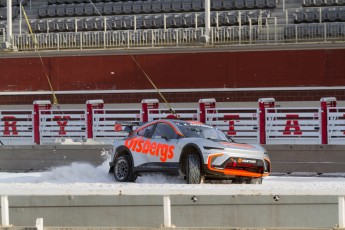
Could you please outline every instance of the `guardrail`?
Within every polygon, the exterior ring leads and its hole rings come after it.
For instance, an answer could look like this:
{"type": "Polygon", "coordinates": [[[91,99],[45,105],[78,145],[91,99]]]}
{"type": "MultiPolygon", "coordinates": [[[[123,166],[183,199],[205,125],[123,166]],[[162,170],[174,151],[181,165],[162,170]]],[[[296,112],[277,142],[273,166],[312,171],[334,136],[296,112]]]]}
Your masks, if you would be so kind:
{"type": "Polygon", "coordinates": [[[341,144],[344,142],[345,136],[345,107],[339,107],[335,108],[328,108],[328,136],[329,144],[341,144]]]}
{"type": "Polygon", "coordinates": [[[278,144],[317,144],[321,143],[320,113],[320,109],[316,108],[310,108],[272,108],[266,109],[266,138],[267,144],[275,143],[278,144]]]}
{"type": "Polygon", "coordinates": [[[240,142],[253,143],[259,143],[259,119],[258,121],[259,114],[259,110],[255,108],[219,108],[215,109],[206,109],[206,123],[215,127],[231,136],[240,142]]]}
{"type": "MultiPolygon", "coordinates": [[[[61,196],[61,195],[73,197],[74,196],[90,196],[94,195],[101,196],[127,196],[138,195],[142,196],[149,195],[158,195],[163,197],[163,205],[164,227],[173,227],[172,223],[171,196],[184,195],[198,196],[203,195],[222,196],[246,196],[250,197],[257,196],[275,196],[277,197],[286,195],[289,196],[334,196],[338,197],[338,228],[345,228],[345,190],[340,188],[331,190],[332,189],[314,189],[276,188],[264,189],[259,186],[246,186],[246,188],[239,189],[235,186],[219,187],[203,187],[201,190],[194,187],[179,187],[179,189],[173,189],[170,187],[165,187],[163,186],[158,188],[146,187],[141,186],[140,189],[137,187],[129,188],[131,187],[120,186],[117,188],[108,189],[91,187],[87,189],[80,189],[80,187],[71,187],[67,189],[59,187],[53,188],[48,188],[32,187],[29,191],[19,185],[16,187],[3,185],[0,190],[1,202],[1,214],[2,226],[6,227],[10,225],[8,196],[61,196]]],[[[305,200],[298,199],[300,203],[305,200]]]]}
{"type": "MultiPolygon", "coordinates": [[[[30,34],[20,35],[14,35],[14,45],[19,51],[36,50],[59,50],[63,49],[114,48],[143,47],[153,47],[189,45],[194,45],[201,42],[201,38],[204,33],[204,28],[170,28],[166,29],[127,30],[109,31],[71,32],[47,33],[34,34],[34,39],[30,34]]],[[[267,21],[266,25],[252,25],[232,26],[212,27],[210,31],[210,41],[211,45],[224,44],[230,45],[251,44],[284,44],[314,42],[322,43],[335,42],[344,42],[345,36],[345,22],[332,23],[294,24],[280,25],[282,24],[271,24],[267,21]]]]}
{"type": "Polygon", "coordinates": [[[86,121],[86,110],[58,110],[43,110],[39,111],[40,123],[40,127],[39,125],[41,143],[61,142],[63,138],[64,139],[68,138],[72,139],[77,142],[81,142],[87,138],[86,121]]]}
{"type": "Polygon", "coordinates": [[[198,108],[176,108],[172,110],[165,108],[159,108],[159,103],[157,99],[147,99],[143,100],[141,109],[103,109],[103,100],[88,101],[86,110],[73,110],[51,109],[51,101],[44,101],[40,104],[34,104],[34,111],[15,110],[11,111],[0,111],[0,140],[4,144],[36,144],[59,143],[66,139],[71,139],[76,142],[83,142],[87,138],[97,140],[106,143],[112,143],[114,139],[126,137],[124,122],[146,122],[158,119],[177,119],[199,121],[215,127],[225,132],[236,141],[259,144],[345,144],[345,108],[336,107],[336,98],[321,98],[321,107],[275,108],[275,101],[272,97],[265,99],[259,99],[259,108],[216,108],[215,99],[200,99],[198,108]]]}

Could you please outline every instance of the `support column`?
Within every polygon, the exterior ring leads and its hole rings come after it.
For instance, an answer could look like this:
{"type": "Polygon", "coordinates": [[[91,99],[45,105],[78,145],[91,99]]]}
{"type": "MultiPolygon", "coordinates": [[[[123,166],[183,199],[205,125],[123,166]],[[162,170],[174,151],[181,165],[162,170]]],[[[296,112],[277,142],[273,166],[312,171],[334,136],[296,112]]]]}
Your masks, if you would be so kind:
{"type": "Polygon", "coordinates": [[[159,101],[158,99],[144,99],[141,101],[142,107],[142,112],[141,121],[144,122],[148,122],[149,120],[149,112],[152,114],[156,114],[158,113],[159,101]],[[152,109],[156,110],[157,111],[148,111],[152,109]]]}
{"type": "Polygon", "coordinates": [[[210,0],[205,0],[205,35],[204,33],[205,38],[205,42],[208,43],[210,39],[210,29],[211,25],[210,20],[211,22],[210,7],[211,9],[210,4],[210,0]]]}
{"type": "Polygon", "coordinates": [[[164,196],[163,200],[164,216],[164,227],[172,227],[171,222],[171,205],[170,196],[164,196]]]}
{"type": "Polygon", "coordinates": [[[203,123],[206,123],[206,117],[207,109],[214,109],[212,110],[207,112],[211,113],[215,113],[216,111],[216,100],[213,98],[209,98],[207,99],[200,99],[199,102],[199,121],[203,123]]]}
{"type": "Polygon", "coordinates": [[[35,101],[33,102],[34,108],[33,122],[34,142],[36,144],[40,144],[40,110],[50,110],[52,106],[50,100],[43,100],[39,101],[35,101]]]}
{"type": "Polygon", "coordinates": [[[13,35],[12,30],[12,0],[7,0],[7,42],[12,45],[10,46],[13,47],[12,44],[13,46],[12,39],[13,35]]]}
{"type": "Polygon", "coordinates": [[[8,196],[1,196],[1,226],[4,227],[9,226],[9,209],[8,196]]]}
{"type": "Polygon", "coordinates": [[[338,197],[338,210],[339,222],[339,226],[337,227],[341,228],[345,228],[345,197],[338,197]]]}
{"type": "Polygon", "coordinates": [[[326,97],[320,99],[321,105],[321,143],[324,144],[328,144],[328,108],[331,107],[336,107],[336,98],[334,97],[326,97]]]}
{"type": "MultiPolygon", "coordinates": [[[[259,138],[260,144],[266,144],[266,108],[274,108],[275,106],[275,99],[273,98],[261,98],[258,100],[259,104],[259,138]]],[[[270,112],[269,109],[268,112],[270,112]]]]}
{"type": "MultiPolygon", "coordinates": [[[[102,100],[88,100],[87,102],[86,100],[87,116],[87,138],[93,138],[93,110],[98,109],[102,109],[104,108],[104,101],[102,100]]],[[[95,111],[95,113],[100,114],[104,113],[104,111],[103,110],[101,111],[95,111]]]]}

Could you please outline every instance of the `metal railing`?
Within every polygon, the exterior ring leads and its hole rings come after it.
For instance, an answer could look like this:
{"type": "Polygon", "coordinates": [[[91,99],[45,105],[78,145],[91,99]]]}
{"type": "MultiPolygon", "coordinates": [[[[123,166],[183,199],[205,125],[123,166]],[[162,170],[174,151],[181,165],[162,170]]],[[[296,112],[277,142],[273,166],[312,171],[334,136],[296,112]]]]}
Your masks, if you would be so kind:
{"type": "MultiPolygon", "coordinates": [[[[171,47],[178,46],[183,46],[200,45],[202,36],[204,33],[204,28],[173,28],[169,29],[124,30],[116,31],[71,32],[49,33],[35,34],[35,39],[30,35],[14,35],[14,45],[19,51],[34,50],[35,48],[39,50],[81,49],[127,48],[134,47],[158,47],[167,46],[171,47]],[[34,41],[36,39],[36,48],[34,41]]],[[[210,39],[210,45],[233,45],[250,44],[254,45],[263,44],[273,44],[320,42],[345,42],[345,22],[333,23],[295,24],[281,25],[277,25],[276,22],[270,24],[270,19],[266,25],[257,25],[214,27],[211,28],[210,39]]]]}

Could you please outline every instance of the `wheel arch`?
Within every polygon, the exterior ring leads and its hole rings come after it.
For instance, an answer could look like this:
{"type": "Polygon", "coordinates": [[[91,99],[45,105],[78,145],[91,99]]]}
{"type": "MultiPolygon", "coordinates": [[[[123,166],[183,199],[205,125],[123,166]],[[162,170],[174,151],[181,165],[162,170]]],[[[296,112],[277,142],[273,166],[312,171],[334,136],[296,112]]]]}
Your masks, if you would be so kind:
{"type": "Polygon", "coordinates": [[[121,145],[123,146],[120,146],[115,149],[115,153],[113,157],[111,167],[110,165],[109,173],[113,172],[114,168],[114,167],[113,163],[116,157],[121,157],[119,156],[127,155],[130,159],[132,167],[132,169],[134,164],[133,157],[130,150],[125,146],[121,145]]]}
{"type": "Polygon", "coordinates": [[[204,162],[202,152],[199,147],[196,144],[192,143],[188,143],[190,144],[186,144],[182,149],[181,154],[179,160],[179,170],[183,173],[185,173],[186,164],[187,160],[187,156],[191,153],[195,153],[195,151],[196,151],[200,159],[201,169],[203,169],[203,166],[204,162]]]}

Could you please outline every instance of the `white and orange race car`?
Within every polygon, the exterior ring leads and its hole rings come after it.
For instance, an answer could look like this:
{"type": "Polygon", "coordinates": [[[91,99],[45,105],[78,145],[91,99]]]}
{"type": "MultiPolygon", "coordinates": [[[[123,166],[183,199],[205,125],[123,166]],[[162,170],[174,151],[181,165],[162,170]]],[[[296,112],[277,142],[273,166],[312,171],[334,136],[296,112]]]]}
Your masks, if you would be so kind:
{"type": "Polygon", "coordinates": [[[186,179],[187,183],[192,184],[196,184],[200,183],[205,179],[211,179],[232,180],[232,183],[239,183],[258,184],[262,183],[262,177],[269,175],[271,167],[268,155],[264,148],[258,145],[253,145],[237,143],[233,141],[223,132],[211,126],[199,122],[168,119],[166,120],[157,120],[145,124],[133,131],[124,140],[115,140],[110,165],[110,170],[114,175],[116,181],[121,182],[134,182],[136,178],[146,172],[156,172],[169,173],[179,175],[186,179]]]}

